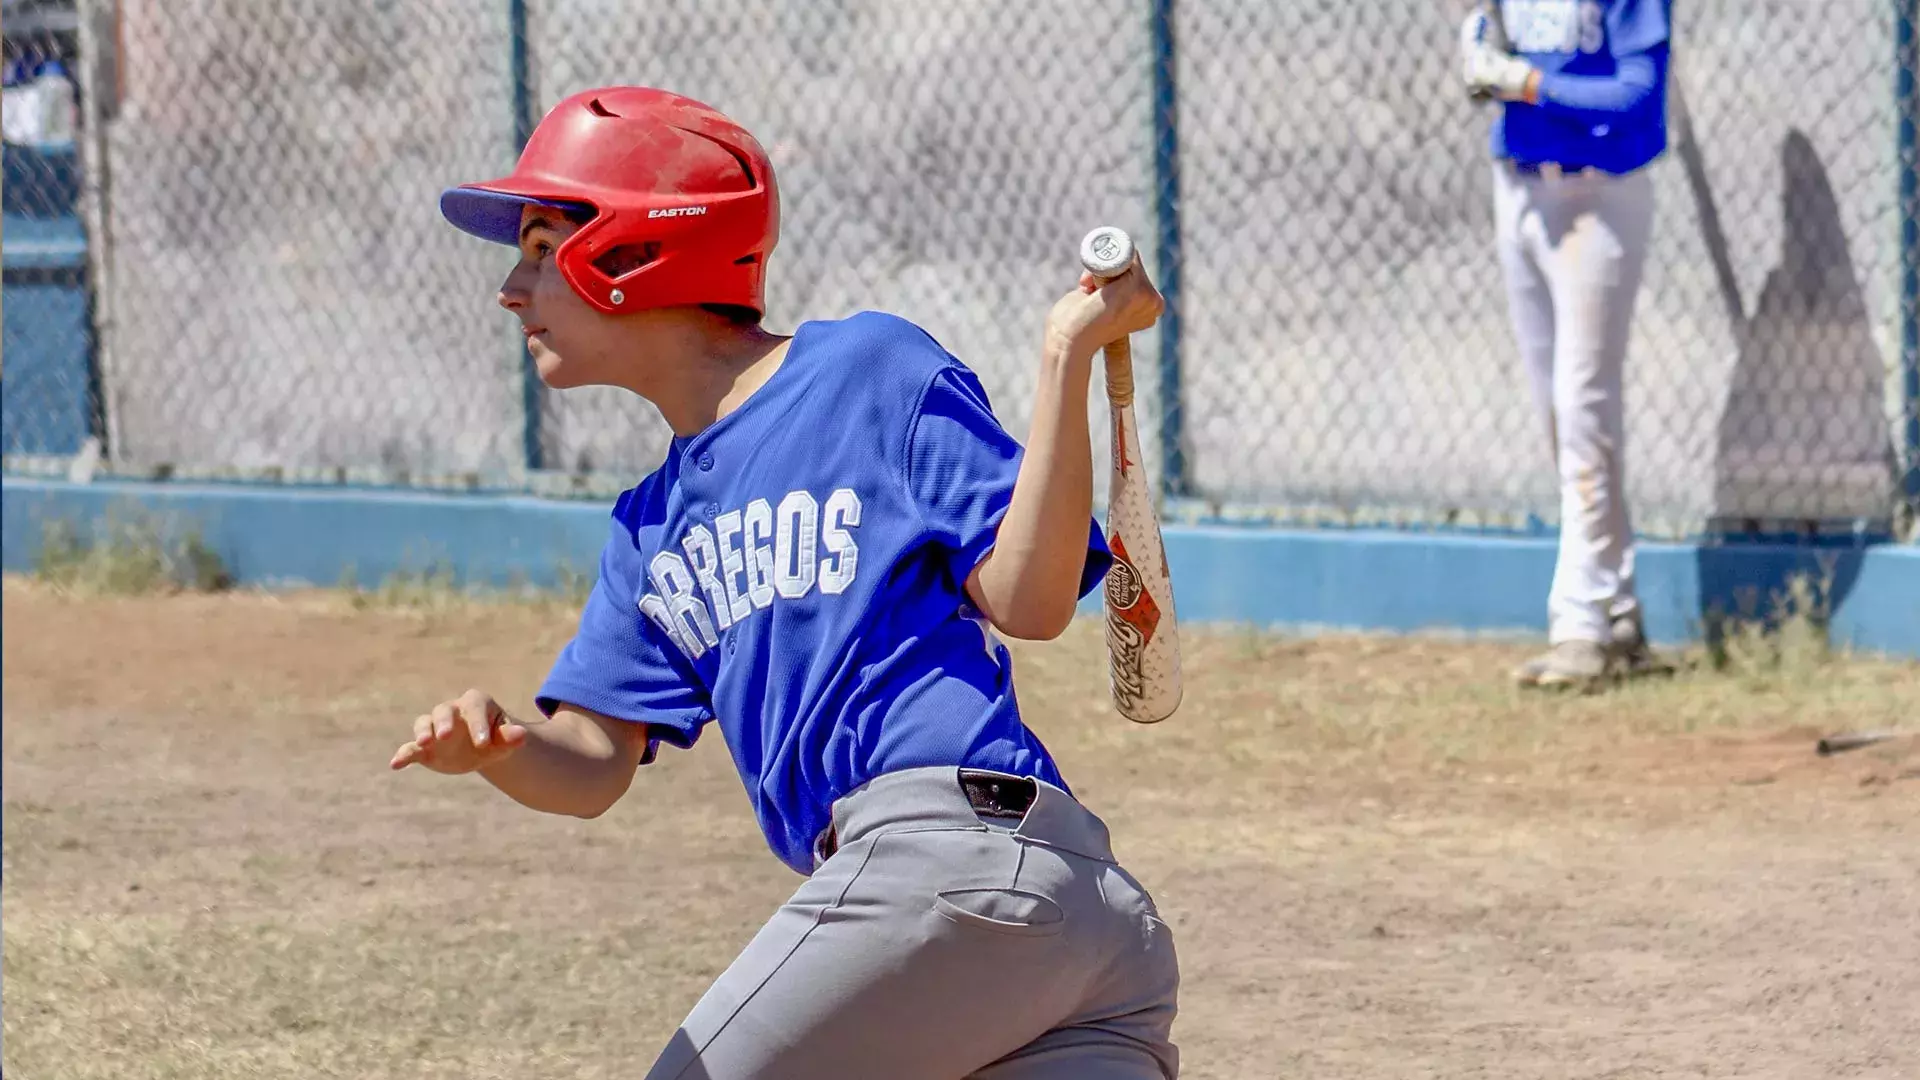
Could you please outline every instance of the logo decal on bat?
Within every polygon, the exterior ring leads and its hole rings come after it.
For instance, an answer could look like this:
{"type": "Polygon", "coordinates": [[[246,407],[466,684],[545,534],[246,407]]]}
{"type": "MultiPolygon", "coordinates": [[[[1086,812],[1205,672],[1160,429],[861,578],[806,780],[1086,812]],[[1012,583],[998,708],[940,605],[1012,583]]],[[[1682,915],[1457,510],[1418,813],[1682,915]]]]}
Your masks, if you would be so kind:
{"type": "Polygon", "coordinates": [[[1115,532],[1109,539],[1109,545],[1115,559],[1106,580],[1106,599],[1116,617],[1124,621],[1138,633],[1143,645],[1152,639],[1160,618],[1158,606],[1146,589],[1119,533],[1115,532]]]}
{"type": "Polygon", "coordinates": [[[1109,647],[1112,690],[1117,704],[1123,709],[1130,709],[1145,696],[1143,664],[1144,650],[1153,637],[1160,620],[1159,608],[1147,590],[1119,535],[1116,531],[1108,540],[1114,559],[1107,576],[1105,592],[1109,613],[1106,623],[1106,635],[1109,647]]]}
{"type": "Polygon", "coordinates": [[[1093,255],[1102,262],[1111,263],[1117,261],[1123,249],[1120,235],[1113,231],[1102,232],[1091,238],[1090,249],[1093,255]]]}

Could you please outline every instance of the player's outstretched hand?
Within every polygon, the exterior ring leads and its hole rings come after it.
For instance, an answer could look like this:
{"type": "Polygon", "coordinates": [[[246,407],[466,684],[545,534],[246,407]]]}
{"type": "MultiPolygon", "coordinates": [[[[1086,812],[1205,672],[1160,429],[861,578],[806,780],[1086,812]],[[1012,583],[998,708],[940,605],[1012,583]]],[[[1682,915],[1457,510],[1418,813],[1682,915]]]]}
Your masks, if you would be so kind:
{"type": "Polygon", "coordinates": [[[396,771],[414,763],[444,774],[469,773],[508,757],[526,742],[527,728],[510,720],[493,698],[478,690],[469,690],[458,698],[444,702],[414,721],[412,740],[399,746],[389,766],[396,771]]]}
{"type": "Polygon", "coordinates": [[[1061,298],[1052,308],[1047,319],[1048,344],[1065,348],[1070,355],[1091,356],[1106,345],[1154,326],[1164,309],[1164,302],[1136,253],[1133,262],[1117,277],[1101,283],[1089,272],[1083,272],[1076,288],[1061,298]]]}

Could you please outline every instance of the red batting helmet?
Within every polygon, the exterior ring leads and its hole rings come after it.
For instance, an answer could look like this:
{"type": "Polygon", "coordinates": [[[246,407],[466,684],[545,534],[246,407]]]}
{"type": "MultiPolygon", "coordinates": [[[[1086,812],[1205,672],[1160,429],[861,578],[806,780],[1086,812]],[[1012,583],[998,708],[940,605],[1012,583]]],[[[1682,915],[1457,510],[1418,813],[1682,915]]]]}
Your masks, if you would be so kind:
{"type": "Polygon", "coordinates": [[[564,241],[553,256],[564,279],[592,305],[608,314],[675,305],[712,304],[748,307],[764,316],[764,270],[778,235],[779,205],[773,170],[765,151],[749,133],[706,104],[655,88],[614,87],[585,91],[562,100],[537,125],[510,176],[448,189],[441,197],[441,213],[461,230],[498,243],[517,244],[523,207],[531,204],[592,211],[592,219],[564,241]]]}

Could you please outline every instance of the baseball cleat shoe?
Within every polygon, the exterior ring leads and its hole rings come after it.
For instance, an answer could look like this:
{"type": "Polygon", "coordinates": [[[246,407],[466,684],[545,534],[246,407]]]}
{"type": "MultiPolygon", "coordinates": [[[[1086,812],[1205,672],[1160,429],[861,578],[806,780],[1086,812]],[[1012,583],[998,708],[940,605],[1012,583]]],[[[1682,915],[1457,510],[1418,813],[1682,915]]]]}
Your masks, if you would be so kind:
{"type": "Polygon", "coordinates": [[[1585,691],[1596,688],[1609,674],[1609,658],[1606,650],[1596,642],[1574,640],[1558,643],[1549,650],[1525,662],[1514,670],[1515,681],[1521,686],[1555,690],[1572,689],[1585,691]]]}
{"type": "Polygon", "coordinates": [[[1675,666],[1654,652],[1646,641],[1643,626],[1637,618],[1629,616],[1617,619],[1612,623],[1610,648],[1614,670],[1623,678],[1673,675],[1676,670],[1675,666]]]}

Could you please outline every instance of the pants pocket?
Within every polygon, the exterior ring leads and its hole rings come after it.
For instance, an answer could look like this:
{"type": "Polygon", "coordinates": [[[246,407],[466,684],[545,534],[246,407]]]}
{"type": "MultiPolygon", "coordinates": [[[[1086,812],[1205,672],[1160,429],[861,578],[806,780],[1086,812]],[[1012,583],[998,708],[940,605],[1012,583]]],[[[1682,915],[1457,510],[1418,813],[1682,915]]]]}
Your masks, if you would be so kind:
{"type": "Polygon", "coordinates": [[[990,888],[950,889],[937,893],[933,905],[935,911],[956,924],[974,927],[996,933],[1017,936],[1047,936],[1060,934],[1065,925],[1065,913],[1056,902],[1039,894],[1016,889],[990,888]]]}

